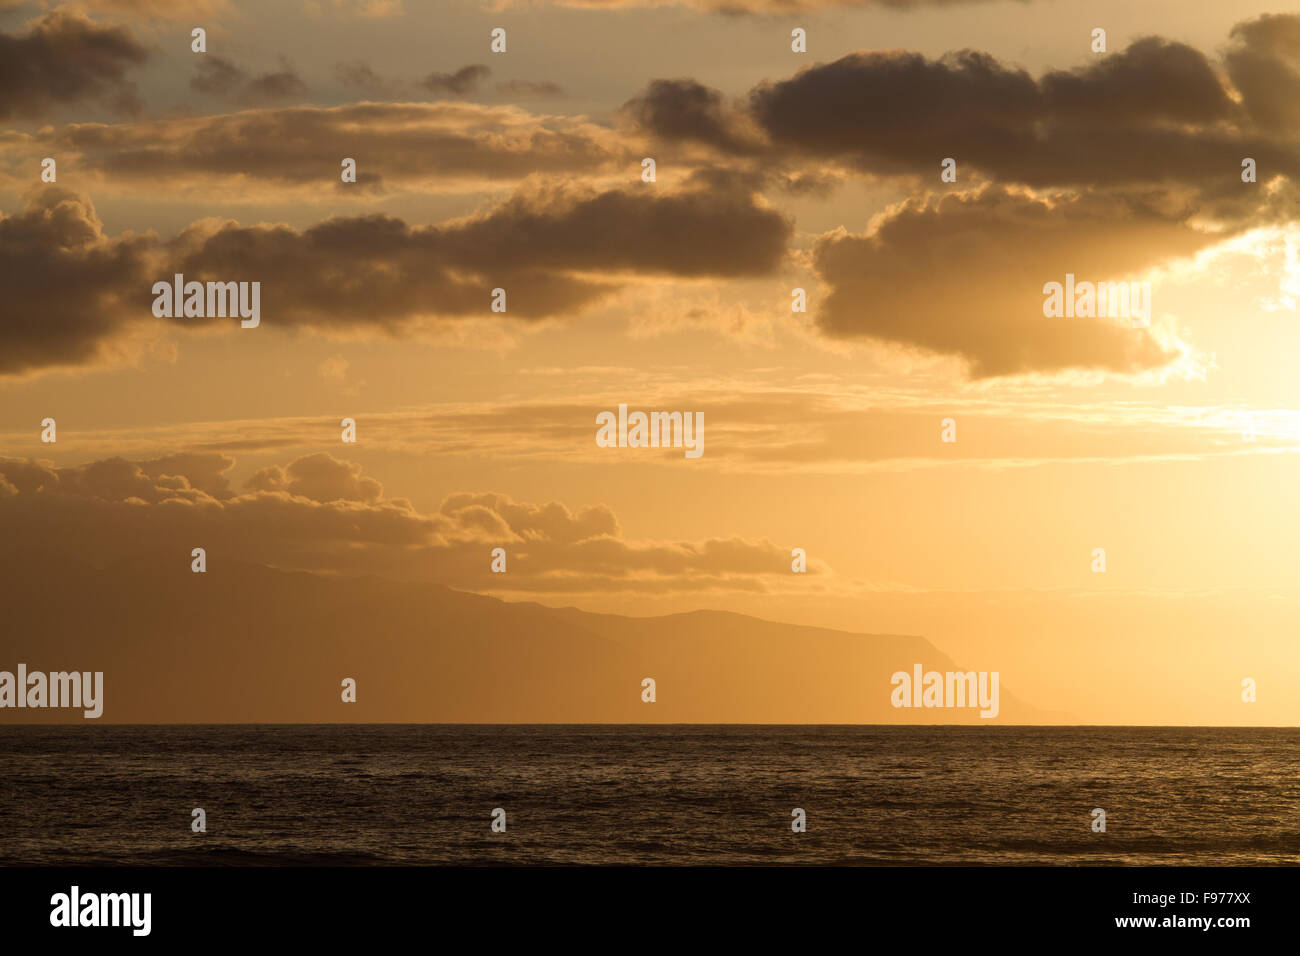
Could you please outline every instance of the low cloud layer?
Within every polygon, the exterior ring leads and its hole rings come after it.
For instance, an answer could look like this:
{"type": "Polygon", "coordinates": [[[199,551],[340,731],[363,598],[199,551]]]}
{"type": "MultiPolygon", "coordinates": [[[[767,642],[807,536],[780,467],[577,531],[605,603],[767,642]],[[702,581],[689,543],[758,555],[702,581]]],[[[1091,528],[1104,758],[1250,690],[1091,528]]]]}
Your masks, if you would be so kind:
{"type": "MultiPolygon", "coordinates": [[[[240,491],[231,489],[225,477],[236,461],[216,453],[186,453],[139,463],[116,457],[66,469],[27,459],[0,458],[0,518],[7,530],[5,547],[75,555],[81,563],[107,565],[141,554],[175,553],[176,560],[188,565],[192,547],[205,547],[209,569],[226,562],[260,563],[299,570],[384,574],[434,581],[456,587],[566,593],[591,589],[658,592],[718,589],[758,591],[789,577],[790,550],[764,540],[638,541],[625,538],[613,512],[603,504],[572,510],[560,502],[527,503],[496,493],[467,492],[448,495],[436,513],[419,513],[404,499],[386,499],[381,484],[354,464],[320,453],[257,472],[240,491]],[[491,573],[492,548],[507,550],[507,573],[491,573]]],[[[812,562],[809,574],[825,573],[825,566],[812,562]]]]}

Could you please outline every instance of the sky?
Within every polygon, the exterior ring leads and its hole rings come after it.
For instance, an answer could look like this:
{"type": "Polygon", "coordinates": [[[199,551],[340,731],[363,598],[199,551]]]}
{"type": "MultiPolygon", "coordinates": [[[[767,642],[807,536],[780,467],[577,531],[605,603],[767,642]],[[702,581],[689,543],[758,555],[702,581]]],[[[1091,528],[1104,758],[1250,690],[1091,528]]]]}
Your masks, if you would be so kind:
{"type": "Polygon", "coordinates": [[[1300,296],[1300,14],[1258,3],[858,0],[470,3],[103,0],[70,4],[0,2],[0,518],[12,554],[39,547],[105,566],[140,550],[220,541],[219,556],[290,570],[432,582],[512,600],[638,617],[708,608],[855,632],[921,635],[961,666],[997,671],[1021,699],[1087,723],[1300,724],[1298,443],[1297,300],[1300,296]],[[153,284],[181,272],[190,280],[261,282],[261,321],[155,315],[153,284]],[[704,452],[598,446],[596,416],[619,408],[704,414],[704,452]],[[1151,321],[1044,314],[1044,285],[1079,281],[1150,283],[1151,321]],[[489,570],[496,546],[511,556],[506,574],[489,570]],[[807,551],[807,573],[791,572],[792,549],[807,551]],[[342,419],[355,419],[357,442],[341,442],[342,419]],[[356,160],[357,182],[341,181],[342,159],[356,160]]]}

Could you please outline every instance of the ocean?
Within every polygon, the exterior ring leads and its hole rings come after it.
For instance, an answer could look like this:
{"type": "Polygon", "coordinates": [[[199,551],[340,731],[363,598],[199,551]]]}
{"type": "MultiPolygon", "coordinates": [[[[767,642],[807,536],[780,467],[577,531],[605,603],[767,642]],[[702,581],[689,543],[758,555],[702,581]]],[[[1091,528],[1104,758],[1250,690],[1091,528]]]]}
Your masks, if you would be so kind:
{"type": "Polygon", "coordinates": [[[984,865],[1272,865],[1300,863],[1300,729],[660,725],[558,725],[24,726],[0,726],[0,865],[412,865],[575,864],[984,865]],[[205,810],[207,833],[191,832],[192,809],[205,810]],[[794,808],[806,811],[806,833],[791,832],[794,808]],[[1106,833],[1092,832],[1093,808],[1106,812],[1106,833]],[[490,830],[495,808],[505,810],[506,832],[490,830]]]}

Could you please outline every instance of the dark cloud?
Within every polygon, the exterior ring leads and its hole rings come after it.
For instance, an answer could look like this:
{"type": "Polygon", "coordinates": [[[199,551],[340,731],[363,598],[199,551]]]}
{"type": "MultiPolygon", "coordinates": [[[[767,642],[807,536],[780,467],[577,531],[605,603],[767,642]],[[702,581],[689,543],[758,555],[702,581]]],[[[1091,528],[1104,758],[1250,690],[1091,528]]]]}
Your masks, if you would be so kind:
{"type": "MultiPolygon", "coordinates": [[[[370,96],[394,99],[409,97],[412,92],[423,90],[454,97],[462,97],[475,94],[492,71],[485,65],[470,65],[451,73],[435,72],[412,84],[394,77],[382,76],[361,59],[335,64],[335,76],[342,84],[370,96]]],[[[499,82],[494,86],[498,95],[518,100],[559,98],[566,95],[565,90],[554,82],[513,79],[499,82]]]]}
{"type": "MultiPolygon", "coordinates": [[[[475,93],[491,71],[486,65],[469,65],[453,73],[431,73],[414,86],[396,78],[381,75],[361,59],[335,64],[335,77],[345,86],[358,90],[368,96],[395,99],[410,95],[411,90],[426,90],[445,95],[460,97],[475,93]]],[[[566,95],[565,90],[554,82],[514,79],[496,83],[495,89],[498,95],[518,100],[559,98],[566,95]]]]}
{"type": "Polygon", "coordinates": [[[309,89],[296,72],[286,63],[282,61],[280,70],[252,76],[229,60],[213,54],[203,54],[190,81],[191,88],[200,93],[223,97],[245,105],[252,105],[305,97],[309,89]]]}
{"type": "MultiPolygon", "coordinates": [[[[233,11],[230,0],[129,0],[77,0],[75,8],[119,17],[132,16],[147,20],[173,20],[190,21],[197,17],[219,20],[227,18],[233,11]]],[[[0,11],[15,8],[44,5],[33,0],[0,0],[0,11]]]]}
{"type": "Polygon", "coordinates": [[[566,95],[565,90],[557,84],[549,81],[531,81],[515,79],[498,83],[496,89],[499,94],[521,99],[538,99],[562,97],[566,95]]]}
{"type": "Polygon", "coordinates": [[[432,72],[419,83],[423,88],[441,95],[466,96],[477,92],[479,85],[491,72],[488,66],[480,64],[466,66],[452,73],[432,72]]]}
{"type": "Polygon", "coordinates": [[[690,188],[731,191],[742,189],[774,190],[795,195],[810,195],[827,197],[835,187],[843,181],[844,176],[836,171],[815,168],[801,169],[777,163],[758,163],[753,166],[739,168],[729,165],[700,165],[690,171],[684,180],[690,188]]]}
{"type": "Polygon", "coordinates": [[[396,97],[402,87],[400,83],[377,73],[370,65],[360,60],[355,60],[335,64],[335,76],[343,85],[360,91],[370,96],[383,97],[396,97]]]}
{"type": "Polygon", "coordinates": [[[835,158],[861,170],[935,180],[939,159],[953,156],[962,170],[1038,187],[1148,183],[1227,183],[1238,179],[1240,158],[1265,148],[1274,164],[1291,171],[1300,169],[1300,154],[1240,132],[1230,121],[1244,118],[1223,89],[1211,64],[1198,52],[1184,45],[1146,38],[1081,70],[1049,73],[1037,82],[1023,71],[1003,66],[987,55],[968,51],[933,60],[907,53],[859,53],[802,72],[790,80],[758,87],[751,96],[751,111],[777,148],[802,154],[835,158]]]}
{"type": "Polygon", "coordinates": [[[128,71],[147,60],[147,51],[125,28],[98,24],[79,14],[58,9],[39,18],[24,35],[0,34],[0,118],[11,116],[38,117],[61,105],[95,100],[118,112],[135,112],[140,108],[134,85],[125,78],[128,71]]]}
{"type": "Polygon", "coordinates": [[[788,79],[760,84],[741,102],[689,80],[657,80],[622,108],[625,119],[659,143],[690,145],[698,160],[691,181],[716,183],[744,173],[766,187],[818,191],[848,172],[898,178],[922,196],[883,214],[866,235],[830,232],[814,248],[814,265],[830,291],[815,308],[817,328],[831,337],[872,339],[963,358],[976,377],[1081,368],[1130,373],[1163,365],[1177,356],[1146,332],[1095,320],[1044,320],[1041,285],[1074,272],[1081,280],[1110,281],[1128,277],[1249,228],[1295,220],[1300,209],[1300,17],[1288,15],[1251,21],[1235,28],[1223,68],[1186,44],[1150,37],[1075,69],[1034,77],[985,53],[966,50],[935,59],[903,51],[860,52],[804,69],[788,79]],[[1256,159],[1263,188],[1240,181],[1244,157],[1256,159]],[[959,186],[940,183],[940,161],[956,159],[959,186]],[[1003,187],[968,191],[992,179],[1003,187]]]}
{"type": "Polygon", "coordinates": [[[506,288],[509,317],[536,319],[568,314],[584,308],[618,288],[615,273],[730,276],[766,274],[780,263],[791,228],[779,214],[756,205],[752,197],[735,194],[658,194],[645,190],[585,194],[551,190],[518,195],[479,217],[435,226],[411,227],[400,219],[379,215],[328,220],[301,232],[282,226],[237,226],[193,230],[177,240],[177,270],[196,277],[267,278],[262,290],[262,315],[277,325],[369,327],[396,333],[413,319],[430,316],[489,317],[490,289],[506,288]],[[585,278],[590,273],[607,273],[608,280],[585,278]]]}
{"type": "Polygon", "coordinates": [[[641,188],[587,194],[559,188],[518,194],[483,217],[454,230],[455,254],[469,261],[529,261],[546,267],[684,276],[753,276],[771,273],[781,262],[793,227],[781,214],[756,202],[755,197],[741,185],[728,189],[679,193],[653,193],[641,188]]]}
{"type": "Polygon", "coordinates": [[[653,80],[643,93],[624,104],[621,112],[634,123],[668,142],[697,142],[733,154],[750,154],[764,150],[765,145],[747,121],[745,114],[726,103],[721,93],[690,79],[653,80]]]}
{"type": "MultiPolygon", "coordinates": [[[[557,0],[560,6],[602,9],[632,9],[645,7],[675,5],[713,13],[728,15],[745,15],[774,16],[834,9],[875,9],[902,11],[932,7],[944,7],[990,3],[994,0],[557,0]]],[[[1032,0],[1019,0],[1026,4],[1032,0]]]]}
{"type": "Polygon", "coordinates": [[[1192,229],[1184,217],[1170,216],[1132,197],[1067,195],[1044,198],[996,186],[972,193],[909,201],[882,217],[867,234],[830,233],[819,240],[814,251],[815,269],[830,291],[817,310],[817,325],[830,337],[871,339],[963,358],[975,377],[1081,369],[1134,372],[1165,365],[1174,358],[1144,329],[1131,327],[1131,321],[1043,316],[1044,283],[1064,282],[1067,272],[1086,282],[1119,281],[1171,256],[1188,255],[1222,238],[1192,229]]]}
{"type": "Polygon", "coordinates": [[[895,51],[860,52],[802,70],[789,79],[759,84],[742,103],[726,103],[720,93],[689,80],[657,80],[623,108],[638,128],[664,142],[691,142],[731,157],[765,156],[769,162],[832,161],[859,172],[937,182],[940,159],[956,158],[962,182],[975,175],[1042,188],[1137,185],[1181,186],[1221,194],[1237,188],[1242,157],[1253,156],[1268,175],[1300,176],[1300,63],[1293,39],[1300,17],[1278,15],[1237,27],[1225,65],[1245,99],[1238,105],[1220,79],[1222,71],[1203,54],[1186,45],[1150,36],[1073,71],[1052,71],[1037,79],[984,53],[966,50],[932,60],[918,53],[895,51]]]}
{"type": "Polygon", "coordinates": [[[112,241],[106,235],[90,201],[51,185],[36,191],[22,214],[0,218],[0,301],[6,304],[0,315],[4,346],[0,351],[0,374],[22,372],[53,365],[79,365],[98,359],[106,342],[119,331],[151,280],[147,254],[154,243],[146,237],[127,236],[112,241]]]}
{"type": "Polygon", "coordinates": [[[278,71],[265,73],[251,79],[246,85],[242,93],[243,99],[247,102],[273,102],[306,96],[308,90],[305,84],[295,71],[286,64],[282,64],[282,68],[278,71]]]}
{"type": "Polygon", "coordinates": [[[1234,44],[1225,55],[1229,76],[1241,94],[1244,108],[1260,128],[1288,133],[1294,138],[1300,134],[1300,14],[1264,15],[1236,25],[1231,34],[1234,44]]]}
{"type": "Polygon", "coordinates": [[[1028,136],[1015,133],[1032,125],[1041,97],[1032,79],[1024,71],[1004,69],[988,55],[969,51],[932,62],[920,54],[889,51],[854,54],[801,71],[793,79],[760,86],[751,94],[751,109],[758,123],[777,146],[801,153],[838,156],[859,156],[892,167],[911,167],[923,160],[932,168],[938,157],[949,155],[958,143],[964,153],[974,138],[1013,135],[1007,149],[1028,146],[1028,136]]]}
{"type": "MultiPolygon", "coordinates": [[[[100,357],[112,338],[134,324],[152,322],[152,285],[179,272],[196,281],[261,281],[261,314],[265,327],[320,327],[402,334],[434,318],[533,319],[569,316],[606,296],[634,275],[743,276],[766,274],[780,265],[791,230],[789,222],[742,191],[660,193],[651,188],[600,193],[556,188],[519,193],[480,216],[419,227],[385,215],[330,219],[302,231],[287,227],[201,221],[167,243],[153,236],[106,237],[89,201],[48,187],[39,191],[24,214],[0,219],[0,252],[12,267],[0,272],[0,294],[7,306],[0,318],[7,347],[0,354],[0,373],[19,373],[50,366],[86,364],[100,357]],[[490,313],[491,289],[506,289],[507,314],[490,313]]],[[[161,320],[181,329],[195,320],[161,320]]]]}
{"type": "Polygon", "coordinates": [[[1147,122],[1205,125],[1233,119],[1236,110],[1211,63],[1202,53],[1186,45],[1152,37],[1137,40],[1123,51],[1102,57],[1086,67],[1072,71],[1052,71],[1040,79],[1045,117],[1050,121],[1074,120],[1103,125],[1119,122],[1126,125],[1147,122]]]}
{"type": "Polygon", "coordinates": [[[233,94],[247,79],[247,74],[225,58],[212,54],[205,54],[196,66],[195,75],[190,78],[190,87],[200,93],[223,96],[233,94]]]}

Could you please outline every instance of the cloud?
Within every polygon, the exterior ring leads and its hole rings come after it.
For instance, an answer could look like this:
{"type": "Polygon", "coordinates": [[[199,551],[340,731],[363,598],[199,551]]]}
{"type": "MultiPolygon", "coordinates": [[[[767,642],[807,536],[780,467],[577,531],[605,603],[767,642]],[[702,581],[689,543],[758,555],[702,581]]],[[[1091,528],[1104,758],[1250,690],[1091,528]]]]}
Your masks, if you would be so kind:
{"type": "Polygon", "coordinates": [[[150,281],[149,252],[154,242],[148,237],[125,235],[115,240],[107,237],[90,201],[57,187],[48,186],[33,192],[26,210],[17,216],[0,217],[0,260],[7,264],[0,272],[0,298],[7,304],[0,317],[5,346],[0,351],[0,373],[18,373],[55,365],[80,365],[102,358],[108,340],[123,330],[123,319],[150,281]]]}
{"type": "MultiPolygon", "coordinates": [[[[627,9],[680,6],[707,12],[731,15],[751,14],[766,16],[784,15],[796,12],[836,9],[879,9],[897,11],[988,3],[993,0],[557,0],[557,5],[569,7],[597,9],[627,9]]],[[[1031,0],[1020,0],[1026,4],[1031,0]]]]}
{"type": "Polygon", "coordinates": [[[480,216],[417,228],[391,216],[375,215],[328,220],[301,232],[287,227],[202,224],[181,235],[176,242],[176,270],[197,276],[269,276],[262,290],[262,314],[278,325],[374,327],[396,333],[404,322],[420,316],[488,316],[489,289],[506,288],[510,317],[536,319],[572,313],[612,292],[619,282],[613,273],[696,277],[756,275],[772,271],[781,260],[791,227],[777,212],[757,206],[752,196],[736,194],[661,194],[638,190],[591,193],[567,187],[521,192],[480,216]],[[609,278],[579,277],[604,272],[609,278]]]}
{"type": "Polygon", "coordinates": [[[998,180],[1043,188],[1145,184],[1209,186],[1238,183],[1240,157],[1265,153],[1273,171],[1300,173],[1300,152],[1278,139],[1258,139],[1201,52],[1151,37],[1078,71],[1048,73],[1037,82],[1022,70],[1005,67],[986,54],[968,51],[930,60],[918,54],[891,52],[858,53],[801,72],[792,79],[755,88],[749,109],[776,149],[837,160],[861,171],[934,180],[939,157],[954,156],[965,176],[973,171],[998,180]]]}
{"type": "Polygon", "coordinates": [[[11,116],[38,117],[61,105],[97,102],[116,112],[132,113],[141,108],[134,85],[126,79],[127,72],[146,61],[147,51],[125,28],[97,24],[81,14],[57,9],[35,20],[25,35],[0,34],[0,119],[11,116]]]}
{"type": "MultiPolygon", "coordinates": [[[[1109,392],[1084,401],[1041,382],[955,383],[943,369],[937,376],[918,366],[902,386],[856,367],[841,374],[801,374],[792,381],[789,367],[747,368],[724,377],[712,373],[685,380],[673,369],[606,367],[518,369],[521,394],[536,394],[562,379],[567,384],[564,399],[526,401],[512,396],[479,402],[445,403],[366,415],[363,422],[367,455],[430,456],[456,469],[468,460],[506,470],[551,464],[631,470],[653,480],[653,470],[681,468],[681,450],[665,449],[618,455],[594,445],[595,414],[634,394],[643,408],[691,408],[705,413],[709,470],[736,477],[896,473],[939,468],[1003,470],[1044,465],[1127,464],[1293,454],[1300,450],[1300,410],[1235,404],[1171,405],[1157,394],[1141,400],[1116,400],[1109,392]],[[964,440],[950,444],[938,441],[942,420],[956,413],[964,440]]],[[[215,455],[208,470],[214,476],[200,484],[193,466],[157,465],[166,474],[186,474],[194,485],[209,490],[234,465],[228,454],[257,455],[259,464],[317,453],[322,429],[336,428],[339,422],[319,415],[142,425],[78,433],[75,446],[88,456],[125,455],[135,461],[169,461],[162,455],[178,447],[215,455]]],[[[25,426],[0,434],[0,447],[20,448],[32,442],[35,433],[25,426]]]]}
{"type": "Polygon", "coordinates": [[[400,82],[380,75],[368,64],[361,60],[357,59],[351,61],[336,63],[334,70],[336,78],[345,86],[359,90],[372,97],[397,98],[402,87],[400,82]]]}
{"type": "Polygon", "coordinates": [[[347,374],[350,364],[343,356],[333,356],[320,363],[317,369],[319,375],[327,381],[342,382],[346,380],[347,374]]]}
{"type": "Polygon", "coordinates": [[[222,497],[230,493],[230,484],[226,475],[235,465],[235,459],[222,454],[195,452],[184,452],[136,463],[143,474],[157,482],[170,477],[184,477],[186,485],[215,497],[222,497]]]}
{"type": "Polygon", "coordinates": [[[477,92],[480,82],[490,74],[490,67],[480,64],[466,66],[452,73],[434,72],[425,77],[420,84],[423,88],[435,93],[456,96],[466,96],[477,92]]]}
{"type": "Polygon", "coordinates": [[[269,102],[305,96],[308,91],[306,85],[292,68],[283,63],[281,70],[262,74],[249,80],[241,96],[245,102],[269,102]]]}
{"type": "MultiPolygon", "coordinates": [[[[16,166],[53,154],[75,160],[79,168],[98,173],[105,189],[155,188],[163,180],[175,191],[226,192],[237,181],[243,194],[260,182],[278,198],[287,186],[318,197],[323,183],[338,184],[340,158],[350,155],[358,160],[358,185],[437,189],[466,188],[467,184],[519,180],[531,174],[590,175],[635,164],[618,134],[585,121],[537,116],[514,107],[444,102],[436,103],[363,103],[327,108],[305,106],[277,109],[253,109],[225,115],[162,119],[126,124],[79,124],[10,141],[16,166]]],[[[220,65],[199,82],[221,84],[220,65]]]]}
{"type": "Polygon", "coordinates": [[[538,99],[562,97],[566,95],[566,91],[557,84],[549,81],[533,81],[514,79],[498,83],[496,87],[498,94],[523,99],[538,99]]]}
{"type": "Polygon", "coordinates": [[[830,233],[818,240],[813,253],[814,268],[830,290],[817,311],[817,326],[834,338],[867,338],[963,358],[975,377],[1081,369],[1132,373],[1171,363],[1177,353],[1161,345],[1150,331],[1104,319],[1045,317],[1043,285],[1049,281],[1064,282],[1067,272],[1092,282],[1122,280],[1167,257],[1188,255],[1220,238],[1191,228],[1183,217],[1166,215],[1136,199],[1113,196],[1036,196],[1002,187],[987,187],[974,192],[910,200],[881,215],[866,234],[830,233]]]}
{"type": "Polygon", "coordinates": [[[248,75],[228,60],[215,54],[208,54],[201,58],[190,81],[190,87],[198,92],[213,95],[230,95],[246,81],[248,75]]]}
{"type": "Polygon", "coordinates": [[[276,465],[259,471],[248,481],[248,488],[258,491],[282,492],[322,502],[343,500],[369,502],[377,502],[382,495],[382,487],[377,480],[361,476],[361,466],[336,459],[324,452],[294,460],[286,469],[276,465]]]}
{"type": "Polygon", "coordinates": [[[490,289],[506,289],[508,317],[531,320],[572,314],[613,292],[621,282],[616,275],[736,276],[761,274],[775,269],[782,258],[791,227],[778,213],[757,206],[750,196],[719,194],[657,194],[639,190],[592,193],[558,189],[519,194],[475,218],[419,228],[385,215],[331,219],[300,232],[288,227],[206,223],[188,229],[174,242],[175,270],[196,278],[267,278],[262,289],[262,314],[269,327],[305,326],[379,330],[400,335],[413,320],[434,317],[490,317],[490,289]]]}
{"type": "Polygon", "coordinates": [[[303,7],[304,13],[312,17],[320,17],[328,6],[329,11],[341,17],[351,17],[376,20],[403,16],[405,12],[402,0],[304,0],[303,7]]]}
{"type": "MultiPolygon", "coordinates": [[[[335,77],[345,86],[359,91],[370,97],[397,100],[426,90],[450,96],[462,97],[477,92],[481,83],[490,75],[490,68],[484,65],[469,65],[453,73],[431,73],[418,82],[410,84],[400,79],[379,74],[368,64],[359,59],[335,64],[335,77]]],[[[497,95],[521,99],[545,99],[566,96],[565,90],[553,82],[513,79],[496,83],[497,95]]]]}
{"type": "Polygon", "coordinates": [[[191,88],[200,93],[224,97],[236,102],[247,105],[272,102],[306,96],[309,90],[297,73],[283,59],[280,70],[252,76],[228,60],[213,54],[206,54],[201,59],[190,81],[191,88]]]}
{"type": "Polygon", "coordinates": [[[935,59],[897,50],[858,52],[804,69],[787,79],[761,83],[738,101],[689,79],[655,80],[620,110],[625,123],[656,141],[691,147],[699,158],[691,179],[702,183],[751,172],[764,187],[821,190],[846,173],[893,180],[914,198],[879,217],[866,234],[828,233],[813,250],[813,266],[828,291],[814,306],[816,329],[835,339],[866,339],[963,359],[975,377],[1084,369],[1133,374],[1172,362],[1184,351],[1169,331],[1137,332],[1096,320],[1049,321],[1042,317],[1042,285],[1071,273],[1093,282],[1128,278],[1257,226],[1296,221],[1300,201],[1300,17],[1287,15],[1239,23],[1221,64],[1184,44],[1149,36],[1078,69],[1050,71],[1036,78],[983,52],[964,50],[935,59]],[[939,183],[940,159],[955,159],[959,186],[939,183]],[[1240,181],[1244,157],[1256,159],[1261,186],[1240,181]]]}
{"type": "Polygon", "coordinates": [[[1300,56],[1292,39],[1300,18],[1280,15],[1238,26],[1224,65],[1244,97],[1239,105],[1221,79],[1225,69],[1185,44],[1150,36],[1073,71],[1050,71],[1037,79],[984,53],[965,49],[933,60],[919,53],[891,50],[858,52],[804,69],[788,79],[760,83],[740,102],[727,102],[720,93],[691,80],[656,80],[623,107],[623,114],[642,132],[667,142],[690,142],[731,157],[764,156],[766,161],[831,160],[859,173],[934,183],[941,157],[956,158],[963,182],[973,175],[1040,188],[1148,185],[1201,190],[1208,195],[1239,193],[1240,159],[1254,156],[1268,175],[1300,176],[1299,96],[1300,56]]]}
{"type": "Polygon", "coordinates": [[[456,256],[479,261],[530,261],[551,268],[699,277],[735,277],[765,275],[781,264],[793,227],[781,213],[762,205],[739,183],[729,189],[658,193],[636,187],[595,193],[571,187],[544,187],[532,192],[520,191],[486,215],[455,230],[456,256]]]}
{"type": "MultiPolygon", "coordinates": [[[[77,0],[75,8],[114,15],[129,15],[149,20],[179,20],[190,21],[197,17],[212,19],[223,18],[231,14],[235,7],[227,0],[129,0],[77,0]]],[[[0,10],[33,5],[33,0],[0,0],[0,10]]],[[[47,5],[58,0],[43,0],[42,5],[47,5]]]]}
{"type": "Polygon", "coordinates": [[[1300,14],[1264,15],[1238,24],[1230,31],[1233,44],[1225,56],[1229,76],[1241,95],[1244,109],[1260,128],[1296,135],[1300,125],[1300,14]]]}
{"type": "MultiPolygon", "coordinates": [[[[142,464],[117,457],[64,468],[26,459],[0,458],[0,519],[6,528],[5,550],[26,548],[74,554],[90,564],[111,564],[136,553],[174,552],[186,562],[193,547],[206,548],[210,569],[229,562],[253,562],[300,570],[386,574],[472,588],[570,592],[583,589],[641,591],[717,589],[759,591],[789,579],[789,550],[766,541],[738,538],[674,541],[626,540],[613,512],[603,504],[572,510],[560,502],[520,503],[503,494],[468,492],[449,495],[435,514],[418,513],[407,500],[385,498],[381,484],[355,464],[320,453],[257,472],[241,492],[213,484],[235,464],[227,455],[190,453],[142,464]],[[507,548],[509,584],[488,569],[493,547],[507,548]]],[[[823,573],[826,566],[812,562],[808,573],[823,573]]]]}
{"type": "Polygon", "coordinates": [[[1207,56],[1187,45],[1149,36],[1132,42],[1128,48],[1072,71],[1052,71],[1041,77],[1042,109],[1048,118],[1060,121],[1072,120],[1102,127],[1119,122],[1127,126],[1150,122],[1204,126],[1234,119],[1236,110],[1207,56]]]}
{"type": "MultiPolygon", "coordinates": [[[[282,225],[241,225],[233,221],[203,220],[166,242],[153,235],[107,237],[89,201],[52,187],[36,191],[26,212],[0,220],[0,251],[14,267],[0,272],[0,296],[8,304],[0,320],[7,347],[0,354],[0,373],[20,373],[51,366],[82,365],[100,358],[109,341],[132,325],[152,322],[152,283],[179,273],[198,281],[260,281],[262,326],[281,329],[304,327],[400,335],[416,333],[428,321],[460,318],[533,320],[574,315],[639,275],[714,277],[762,275],[781,263],[792,225],[742,191],[661,193],[646,189],[602,192],[557,187],[520,192],[480,215],[422,227],[380,214],[327,220],[301,231],[282,225]],[[507,315],[489,311],[494,287],[507,290],[507,315]]],[[[194,321],[160,320],[175,329],[194,321]]]]}
{"type": "Polygon", "coordinates": [[[456,493],[445,498],[440,507],[440,513],[455,518],[460,527],[481,529],[487,537],[504,542],[548,541],[563,544],[574,544],[602,536],[621,537],[621,530],[612,511],[604,506],[583,508],[575,515],[557,501],[542,506],[512,501],[508,496],[492,493],[456,493]]]}
{"type": "Polygon", "coordinates": [[[632,122],[668,142],[692,141],[708,145],[726,153],[747,155],[766,151],[767,145],[744,113],[726,103],[721,93],[690,79],[653,80],[642,93],[625,103],[620,112],[632,122]]]}

